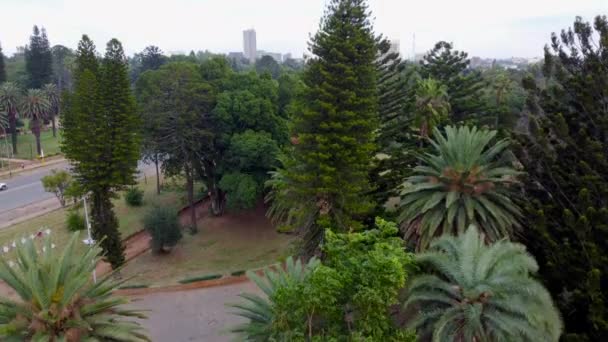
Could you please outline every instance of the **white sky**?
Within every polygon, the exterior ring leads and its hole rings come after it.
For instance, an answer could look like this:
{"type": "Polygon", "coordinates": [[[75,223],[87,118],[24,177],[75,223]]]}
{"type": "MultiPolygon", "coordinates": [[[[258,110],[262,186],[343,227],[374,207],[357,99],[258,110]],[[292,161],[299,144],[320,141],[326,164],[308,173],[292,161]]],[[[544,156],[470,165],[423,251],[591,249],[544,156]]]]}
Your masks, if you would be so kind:
{"type": "MultiPolygon", "coordinates": [[[[108,40],[114,36],[122,42],[128,54],[140,51],[147,45],[157,45],[166,52],[209,49],[214,52],[242,51],[242,30],[252,27],[256,29],[258,49],[275,52],[292,53],[297,57],[306,52],[309,33],[315,33],[327,0],[0,0],[0,42],[6,55],[12,54],[17,47],[27,44],[33,24],[46,27],[51,44],[60,44],[75,48],[81,35],[86,32],[94,41],[99,51],[103,51],[108,40]]],[[[542,55],[542,47],[549,41],[550,33],[570,26],[577,14],[590,22],[596,14],[608,14],[608,0],[368,0],[373,13],[376,32],[386,34],[390,39],[400,39],[402,53],[408,57],[412,51],[412,34],[416,32],[416,52],[420,53],[430,49],[437,40],[453,41],[457,49],[468,51],[471,56],[494,57],[533,57],[542,55]]]]}

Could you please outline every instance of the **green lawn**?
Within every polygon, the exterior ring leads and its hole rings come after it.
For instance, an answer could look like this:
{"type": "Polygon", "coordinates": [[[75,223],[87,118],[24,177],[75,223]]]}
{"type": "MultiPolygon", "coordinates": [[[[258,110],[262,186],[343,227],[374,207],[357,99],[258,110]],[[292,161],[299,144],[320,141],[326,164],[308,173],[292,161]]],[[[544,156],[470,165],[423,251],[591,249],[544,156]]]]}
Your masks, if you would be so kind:
{"type": "MultiPolygon", "coordinates": [[[[18,143],[17,145],[18,153],[11,157],[18,159],[26,159],[31,160],[37,157],[35,136],[30,133],[18,136],[18,143]]],[[[55,155],[60,153],[60,147],[61,131],[57,130],[57,137],[53,137],[52,130],[50,130],[41,132],[41,144],[45,157],[55,155]]],[[[6,157],[6,153],[5,148],[0,148],[0,156],[6,157]]],[[[10,143],[10,136],[9,138],[9,145],[10,143]]]]}
{"type": "MultiPolygon", "coordinates": [[[[164,192],[158,196],[155,191],[155,183],[152,179],[148,179],[148,184],[140,183],[140,188],[144,189],[144,205],[140,207],[131,207],[127,206],[122,196],[114,200],[115,207],[115,211],[119,219],[119,229],[124,239],[128,236],[143,229],[141,221],[144,213],[151,208],[154,204],[163,205],[179,205],[182,194],[170,191],[164,192]]],[[[18,242],[23,238],[28,238],[31,234],[48,229],[51,231],[52,242],[59,246],[63,246],[71,236],[65,226],[67,209],[60,209],[49,213],[20,223],[0,230],[0,252],[4,246],[10,246],[13,241],[18,242]]],[[[2,256],[10,260],[13,256],[11,251],[8,255],[2,252],[2,256]]],[[[86,238],[86,231],[81,233],[81,239],[86,238]]],[[[84,248],[84,245],[78,244],[79,248],[84,248]]]]}
{"type": "Polygon", "coordinates": [[[131,260],[121,272],[124,277],[131,278],[127,285],[164,285],[175,284],[184,279],[214,274],[228,274],[232,272],[256,268],[276,263],[286,257],[289,253],[292,240],[291,236],[277,233],[275,228],[265,216],[265,208],[261,206],[254,210],[237,214],[227,213],[220,217],[207,217],[199,222],[199,231],[195,236],[184,231],[183,238],[169,254],[155,254],[149,251],[131,260]]]}

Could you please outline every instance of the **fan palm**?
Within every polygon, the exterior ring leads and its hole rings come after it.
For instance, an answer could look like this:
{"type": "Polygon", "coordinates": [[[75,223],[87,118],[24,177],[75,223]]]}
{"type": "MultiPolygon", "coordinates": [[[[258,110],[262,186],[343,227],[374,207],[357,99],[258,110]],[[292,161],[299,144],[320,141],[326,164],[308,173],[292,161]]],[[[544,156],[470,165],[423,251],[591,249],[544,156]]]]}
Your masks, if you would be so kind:
{"type": "Polygon", "coordinates": [[[418,250],[424,249],[434,237],[447,233],[456,235],[463,232],[470,224],[474,224],[482,230],[488,241],[495,241],[511,234],[514,227],[518,227],[518,219],[521,215],[519,208],[512,201],[513,192],[511,188],[520,173],[510,166],[502,156],[509,143],[505,140],[490,144],[497,132],[466,127],[457,128],[448,126],[444,137],[438,129],[435,130],[435,138],[430,142],[436,153],[428,153],[420,158],[423,165],[414,168],[414,175],[408,178],[409,186],[403,191],[400,206],[399,222],[404,231],[406,240],[415,241],[418,250]]]}
{"type": "Polygon", "coordinates": [[[240,334],[248,341],[268,341],[271,336],[274,316],[272,300],[276,290],[293,282],[303,282],[321,262],[315,258],[311,258],[307,264],[303,264],[300,260],[295,261],[291,256],[286,261],[285,266],[285,270],[280,267],[269,268],[264,270],[264,277],[259,276],[254,272],[248,270],[247,275],[263,292],[265,296],[261,296],[248,293],[241,294],[240,297],[244,298],[247,302],[243,304],[230,304],[231,307],[241,310],[233,314],[249,319],[249,321],[241,325],[232,328],[231,332],[240,334]]]}
{"type": "Polygon", "coordinates": [[[21,98],[21,92],[17,86],[13,83],[9,82],[4,82],[0,87],[0,109],[4,110],[7,114],[9,123],[9,130],[12,136],[12,142],[13,154],[17,154],[17,120],[18,108],[21,98]]]}
{"type": "Polygon", "coordinates": [[[79,240],[76,232],[62,250],[53,249],[49,238],[44,242],[44,246],[39,251],[33,240],[18,245],[16,265],[9,265],[6,260],[0,258],[0,279],[15,291],[21,300],[14,301],[0,297],[0,340],[5,341],[64,341],[68,342],[85,341],[149,341],[139,324],[130,319],[137,318],[146,318],[140,312],[121,308],[130,300],[111,295],[119,284],[111,281],[113,276],[109,275],[94,284],[90,279],[98,261],[100,250],[96,245],[83,253],[76,253],[76,245],[79,240]]]}
{"type": "Polygon", "coordinates": [[[447,118],[450,109],[450,105],[448,99],[447,87],[436,80],[430,78],[419,81],[416,89],[415,98],[415,104],[414,123],[419,130],[421,138],[427,138],[429,133],[437,125],[447,118]]]}
{"type": "Polygon", "coordinates": [[[418,263],[429,268],[433,273],[420,275],[413,279],[409,287],[405,304],[406,309],[416,310],[416,316],[408,323],[422,336],[432,337],[433,341],[479,342],[490,341],[558,341],[562,328],[562,323],[558,312],[548,292],[533,276],[539,268],[533,257],[526,252],[523,245],[509,242],[506,238],[488,246],[475,226],[471,226],[463,236],[444,236],[434,241],[429,251],[416,256],[418,263]]]}
{"type": "Polygon", "coordinates": [[[48,118],[51,122],[52,126],[53,137],[56,137],[56,117],[59,113],[60,103],[60,96],[58,88],[55,84],[49,83],[44,86],[43,90],[46,97],[50,105],[50,109],[48,114],[48,118]]]}
{"type": "Polygon", "coordinates": [[[42,153],[41,143],[40,141],[41,125],[43,121],[48,115],[51,109],[51,105],[44,92],[38,89],[30,89],[21,104],[21,113],[23,115],[31,120],[31,129],[36,139],[37,154],[40,156],[42,153]]]}

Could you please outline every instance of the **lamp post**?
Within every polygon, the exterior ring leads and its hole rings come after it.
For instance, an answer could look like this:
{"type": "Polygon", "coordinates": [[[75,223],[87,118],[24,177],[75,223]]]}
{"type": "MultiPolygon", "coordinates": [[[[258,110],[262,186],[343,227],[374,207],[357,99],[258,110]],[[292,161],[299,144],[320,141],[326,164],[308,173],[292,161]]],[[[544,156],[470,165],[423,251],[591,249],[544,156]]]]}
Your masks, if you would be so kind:
{"type": "MultiPolygon", "coordinates": [[[[83,202],[85,214],[85,219],[87,230],[88,238],[82,241],[88,246],[93,246],[95,243],[91,236],[91,226],[89,221],[87,205],[86,198],[86,196],[83,197],[83,202]]],[[[95,284],[96,282],[96,270],[94,267],[93,272],[93,280],[95,284]]]]}

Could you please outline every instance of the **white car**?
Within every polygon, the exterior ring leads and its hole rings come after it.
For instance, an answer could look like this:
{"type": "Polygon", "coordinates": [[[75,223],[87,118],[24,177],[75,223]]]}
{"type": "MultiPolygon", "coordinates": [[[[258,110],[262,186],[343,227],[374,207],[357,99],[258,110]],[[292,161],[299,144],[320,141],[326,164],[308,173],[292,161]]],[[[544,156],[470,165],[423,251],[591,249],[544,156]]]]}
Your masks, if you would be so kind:
{"type": "Polygon", "coordinates": [[[7,184],[5,183],[0,183],[0,191],[5,190],[8,188],[7,184]]]}

